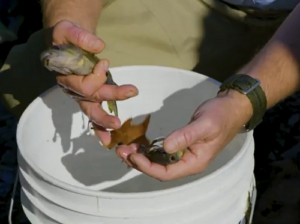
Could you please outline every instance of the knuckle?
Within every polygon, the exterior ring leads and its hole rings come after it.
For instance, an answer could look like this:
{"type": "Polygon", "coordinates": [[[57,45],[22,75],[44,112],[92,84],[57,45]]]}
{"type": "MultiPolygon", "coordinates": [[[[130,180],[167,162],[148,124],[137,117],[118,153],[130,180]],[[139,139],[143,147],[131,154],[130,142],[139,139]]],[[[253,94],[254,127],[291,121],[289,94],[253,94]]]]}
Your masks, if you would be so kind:
{"type": "Polygon", "coordinates": [[[94,93],[89,92],[88,94],[91,94],[89,96],[94,98],[94,99],[98,101],[102,101],[102,97],[103,98],[101,94],[100,95],[99,91],[97,91],[94,93]]]}
{"type": "Polygon", "coordinates": [[[115,86],[114,85],[112,92],[112,96],[116,99],[121,100],[125,100],[130,98],[132,97],[125,95],[127,94],[123,92],[125,91],[122,91],[119,87],[115,86]]]}
{"type": "Polygon", "coordinates": [[[81,46],[82,45],[86,42],[87,36],[87,35],[86,31],[76,28],[78,27],[73,27],[72,31],[74,32],[75,39],[77,43],[77,44],[81,46]]]}
{"type": "Polygon", "coordinates": [[[70,24],[70,22],[64,19],[65,20],[60,20],[60,21],[56,23],[55,27],[58,27],[67,25],[69,22],[70,24]]]}
{"type": "Polygon", "coordinates": [[[207,130],[210,130],[210,132],[215,133],[219,132],[221,130],[221,126],[216,124],[216,122],[212,119],[206,119],[205,121],[205,125],[207,130]]]}
{"type": "Polygon", "coordinates": [[[88,98],[94,97],[95,93],[95,89],[90,87],[90,83],[88,79],[85,79],[85,77],[79,77],[81,78],[80,83],[78,86],[79,90],[82,94],[88,98]]]}
{"type": "Polygon", "coordinates": [[[52,33],[52,37],[54,42],[58,42],[60,43],[66,41],[67,38],[66,33],[70,32],[70,28],[72,30],[73,26],[74,27],[72,23],[69,21],[65,20],[61,20],[54,25],[52,33]]]}
{"type": "Polygon", "coordinates": [[[80,92],[85,96],[88,98],[91,98],[93,95],[93,90],[92,92],[91,88],[87,88],[83,85],[82,85],[78,88],[80,88],[80,92]]]}
{"type": "MultiPolygon", "coordinates": [[[[193,132],[189,131],[191,132],[183,132],[182,137],[183,138],[186,145],[188,145],[192,144],[193,136],[193,132]]],[[[179,144],[178,142],[177,144],[179,144]]]]}
{"type": "Polygon", "coordinates": [[[60,33],[60,31],[66,27],[68,23],[68,21],[66,20],[62,20],[58,22],[54,25],[53,29],[53,33],[54,37],[55,35],[60,33]]]}

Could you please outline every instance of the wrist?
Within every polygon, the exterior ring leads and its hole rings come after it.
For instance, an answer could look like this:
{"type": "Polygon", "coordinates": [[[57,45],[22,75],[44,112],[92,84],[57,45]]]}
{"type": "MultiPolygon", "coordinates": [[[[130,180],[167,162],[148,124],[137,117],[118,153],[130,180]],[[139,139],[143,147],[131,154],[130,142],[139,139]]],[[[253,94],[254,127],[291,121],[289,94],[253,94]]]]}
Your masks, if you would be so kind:
{"type": "Polygon", "coordinates": [[[45,18],[43,21],[43,26],[44,28],[48,28],[53,27],[58,23],[65,20],[66,21],[68,21],[85,30],[92,34],[95,34],[96,26],[92,24],[87,22],[80,22],[80,20],[78,18],[70,16],[64,16],[62,17],[57,17],[49,19],[45,18]]]}
{"type": "Polygon", "coordinates": [[[234,112],[233,116],[236,116],[238,121],[237,125],[242,126],[246,125],[250,120],[253,114],[253,108],[251,103],[248,97],[245,95],[233,89],[229,89],[225,91],[223,91],[218,93],[216,97],[224,99],[228,101],[228,102],[231,106],[234,112]]]}

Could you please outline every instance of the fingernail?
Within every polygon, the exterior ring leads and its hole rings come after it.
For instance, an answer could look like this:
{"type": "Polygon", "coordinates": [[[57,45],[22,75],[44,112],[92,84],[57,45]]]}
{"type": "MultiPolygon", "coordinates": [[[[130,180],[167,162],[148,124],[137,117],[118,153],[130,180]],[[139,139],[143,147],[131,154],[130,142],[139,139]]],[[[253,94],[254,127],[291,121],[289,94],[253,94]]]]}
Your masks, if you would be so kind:
{"type": "Polygon", "coordinates": [[[94,40],[89,42],[89,47],[94,49],[97,50],[101,47],[102,42],[99,40],[94,40]]]}
{"type": "Polygon", "coordinates": [[[132,144],[133,148],[135,152],[138,150],[138,144],[132,144]]]}
{"type": "Polygon", "coordinates": [[[120,153],[119,155],[121,158],[125,160],[126,159],[128,155],[127,154],[123,152],[124,153],[120,153]]]}
{"type": "Polygon", "coordinates": [[[105,59],[104,61],[102,61],[101,60],[100,65],[103,70],[108,71],[109,64],[108,63],[105,59]]]}
{"type": "Polygon", "coordinates": [[[128,97],[132,97],[136,95],[137,94],[133,91],[130,91],[126,93],[125,96],[128,97]]]}
{"type": "Polygon", "coordinates": [[[164,141],[164,145],[163,146],[165,150],[169,153],[170,153],[176,152],[177,143],[175,139],[169,139],[171,140],[164,141]]]}

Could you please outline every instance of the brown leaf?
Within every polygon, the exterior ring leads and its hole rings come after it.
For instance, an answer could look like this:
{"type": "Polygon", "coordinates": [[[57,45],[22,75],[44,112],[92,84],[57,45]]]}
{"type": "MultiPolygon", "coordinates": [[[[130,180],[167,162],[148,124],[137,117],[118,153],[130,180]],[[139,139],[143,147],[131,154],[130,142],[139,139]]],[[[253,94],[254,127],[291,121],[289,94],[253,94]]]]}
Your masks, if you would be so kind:
{"type": "Polygon", "coordinates": [[[150,142],[146,137],[145,135],[150,121],[150,115],[147,115],[147,116],[143,122],[139,124],[135,125],[132,124],[132,118],[128,119],[120,128],[112,131],[111,134],[111,140],[110,144],[106,146],[108,149],[112,149],[115,146],[120,144],[124,145],[128,145],[132,143],[148,145],[150,144],[150,142]]]}

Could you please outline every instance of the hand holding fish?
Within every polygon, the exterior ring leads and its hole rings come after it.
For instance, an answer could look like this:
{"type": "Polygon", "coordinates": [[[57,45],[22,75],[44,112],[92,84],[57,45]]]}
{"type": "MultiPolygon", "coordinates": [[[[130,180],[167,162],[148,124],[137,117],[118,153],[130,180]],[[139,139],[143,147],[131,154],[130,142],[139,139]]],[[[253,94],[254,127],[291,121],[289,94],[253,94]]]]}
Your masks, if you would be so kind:
{"type": "Polygon", "coordinates": [[[136,144],[132,144],[128,146],[121,145],[117,149],[117,153],[129,166],[133,167],[142,172],[161,181],[166,181],[173,180],[200,173],[204,170],[217,155],[235,136],[250,119],[252,115],[252,107],[247,97],[235,91],[228,91],[230,92],[220,94],[215,98],[207,101],[198,107],[191,119],[190,123],[180,129],[173,132],[163,141],[163,149],[170,155],[181,156],[180,152],[185,148],[183,155],[178,162],[165,166],[152,162],[154,157],[148,157],[152,154],[142,155],[139,151],[140,147],[136,144]]]}
{"type": "Polygon", "coordinates": [[[104,50],[104,43],[101,39],[68,21],[61,21],[54,26],[52,30],[53,46],[42,53],[41,60],[48,69],[57,73],[57,82],[62,89],[69,95],[78,102],[82,110],[90,119],[93,123],[95,133],[104,145],[110,143],[110,135],[105,128],[118,129],[121,125],[120,121],[117,115],[117,110],[116,101],[130,98],[137,95],[138,91],[136,87],[132,85],[127,85],[117,86],[108,70],[109,65],[109,61],[104,59],[100,60],[94,55],[104,50]],[[109,108],[116,116],[108,115],[101,107],[102,101],[107,101],[109,108]]]}

